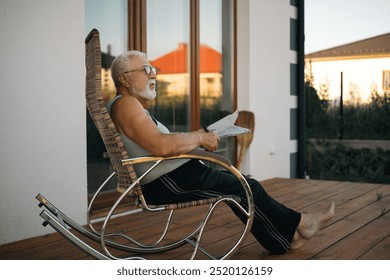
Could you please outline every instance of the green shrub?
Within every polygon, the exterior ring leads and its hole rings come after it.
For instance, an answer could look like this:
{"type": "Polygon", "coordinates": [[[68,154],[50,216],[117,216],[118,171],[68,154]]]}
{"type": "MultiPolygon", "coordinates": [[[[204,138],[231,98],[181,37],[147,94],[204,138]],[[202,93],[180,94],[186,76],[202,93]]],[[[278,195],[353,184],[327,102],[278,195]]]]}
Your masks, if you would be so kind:
{"type": "Polygon", "coordinates": [[[373,151],[367,148],[359,149],[355,149],[347,148],[342,145],[338,145],[334,148],[325,146],[320,152],[314,145],[308,144],[307,173],[311,179],[348,181],[357,182],[386,183],[386,184],[390,183],[390,152],[379,148],[373,151]]]}

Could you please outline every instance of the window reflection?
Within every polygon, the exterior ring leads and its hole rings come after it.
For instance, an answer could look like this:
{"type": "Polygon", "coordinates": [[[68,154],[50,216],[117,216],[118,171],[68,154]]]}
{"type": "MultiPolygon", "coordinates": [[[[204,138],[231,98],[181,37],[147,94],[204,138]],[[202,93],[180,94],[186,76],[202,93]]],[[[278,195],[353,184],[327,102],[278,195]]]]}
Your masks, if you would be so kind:
{"type": "MultiPolygon", "coordinates": [[[[114,57],[127,50],[127,0],[112,1],[110,0],[85,0],[85,37],[90,31],[95,28],[100,32],[100,39],[102,54],[102,94],[105,101],[107,101],[115,96],[116,90],[111,78],[111,72],[110,68],[114,57]]],[[[94,193],[99,186],[108,176],[113,170],[109,160],[106,155],[106,150],[102,140],[88,112],[87,113],[87,169],[88,193],[94,193]]],[[[116,189],[116,181],[111,179],[109,189],[116,189]]]]}
{"type": "MultiPolygon", "coordinates": [[[[210,124],[233,111],[232,73],[233,57],[233,5],[231,0],[200,0],[200,54],[200,90],[201,112],[201,123],[206,124],[210,124]]],[[[217,152],[228,158],[234,163],[234,138],[226,138],[221,141],[217,152]]]]}
{"type": "Polygon", "coordinates": [[[152,65],[158,68],[157,83],[157,98],[150,102],[149,111],[172,131],[190,131],[189,72],[189,0],[147,0],[147,49],[148,57],[152,65]]]}
{"type": "Polygon", "coordinates": [[[105,101],[106,101],[114,97],[116,93],[115,87],[111,78],[111,64],[114,58],[127,50],[127,29],[127,0],[119,0],[115,1],[109,0],[85,0],[85,16],[86,20],[85,25],[85,32],[86,36],[93,28],[99,29],[102,55],[102,94],[105,101]]]}
{"type": "MultiPolygon", "coordinates": [[[[190,0],[146,0],[146,17],[147,28],[146,49],[149,61],[159,70],[157,77],[157,98],[149,103],[149,111],[172,131],[191,131],[191,121],[190,116],[200,116],[200,120],[192,120],[193,127],[199,123],[208,125],[233,111],[233,16],[233,0],[199,0],[199,11],[196,15],[197,19],[190,19],[190,0]],[[194,79],[195,73],[190,73],[191,49],[195,42],[190,42],[190,29],[194,31],[194,26],[199,29],[199,36],[200,44],[196,48],[200,53],[194,54],[199,61],[199,79],[194,79]],[[190,92],[190,81],[199,81],[198,92],[190,92]],[[194,97],[200,101],[200,113],[197,104],[190,104],[194,97]]],[[[133,1],[121,0],[114,1],[108,0],[85,0],[86,26],[85,35],[93,28],[99,29],[102,49],[102,88],[104,100],[108,102],[116,93],[111,77],[110,67],[114,57],[127,50],[128,34],[128,9],[140,9],[133,1]],[[134,7],[127,7],[128,3],[133,3],[134,7]]],[[[88,113],[87,119],[88,171],[88,188],[91,193],[112,171],[109,161],[105,156],[105,148],[88,113]]],[[[221,141],[219,152],[234,162],[234,138],[226,138],[221,141]]],[[[114,181],[111,188],[115,188],[114,181]]]]}

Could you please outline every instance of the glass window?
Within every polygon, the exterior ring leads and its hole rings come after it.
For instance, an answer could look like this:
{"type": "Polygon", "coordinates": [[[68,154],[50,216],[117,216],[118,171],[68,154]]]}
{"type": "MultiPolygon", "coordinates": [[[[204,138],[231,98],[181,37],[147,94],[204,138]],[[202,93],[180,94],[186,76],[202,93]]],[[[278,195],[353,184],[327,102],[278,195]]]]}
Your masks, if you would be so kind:
{"type": "Polygon", "coordinates": [[[152,65],[158,69],[157,82],[157,97],[149,105],[149,110],[156,118],[167,126],[172,132],[181,131],[181,132],[190,131],[190,104],[189,71],[189,55],[190,51],[189,36],[189,0],[147,0],[147,50],[148,58],[152,65]]]}
{"type": "MultiPolygon", "coordinates": [[[[200,28],[199,32],[200,36],[199,56],[200,60],[200,82],[201,123],[208,125],[214,122],[233,111],[233,57],[234,53],[233,30],[233,1],[227,0],[200,0],[199,15],[200,28]]],[[[232,138],[224,138],[220,143],[218,153],[222,154],[234,162],[233,152],[234,142],[232,138]]]]}
{"type": "MultiPolygon", "coordinates": [[[[86,25],[85,30],[86,35],[93,27],[100,31],[102,54],[103,97],[106,102],[114,96],[116,91],[111,79],[110,68],[113,58],[128,49],[128,34],[137,34],[132,39],[137,46],[146,42],[146,53],[151,64],[158,68],[157,83],[157,98],[150,102],[148,110],[173,132],[184,132],[199,128],[199,124],[209,125],[224,116],[232,112],[235,106],[234,101],[234,0],[146,0],[146,2],[121,0],[116,1],[106,0],[85,0],[86,25]],[[139,21],[137,24],[129,24],[128,11],[133,11],[139,21]],[[143,21],[144,11],[146,4],[146,19],[143,21]],[[139,32],[140,30],[146,28],[146,32],[139,32]]],[[[88,177],[88,190],[91,194],[112,171],[111,165],[105,154],[105,148],[93,123],[87,113],[88,177]]],[[[233,137],[222,139],[218,152],[235,163],[235,142],[233,137]]],[[[111,187],[115,188],[116,182],[112,182],[111,187]]]]}
{"type": "MultiPolygon", "coordinates": [[[[92,29],[96,28],[100,33],[100,39],[102,54],[102,94],[105,102],[115,96],[116,92],[115,87],[112,81],[110,68],[114,57],[127,50],[127,0],[112,1],[110,0],[85,0],[85,37],[92,29]]],[[[87,165],[88,193],[94,193],[103,181],[107,178],[109,174],[113,172],[110,162],[106,155],[106,150],[99,134],[88,112],[87,113],[87,165]]],[[[115,180],[111,180],[109,189],[113,189],[117,186],[115,180]]]]}
{"type": "Polygon", "coordinates": [[[103,53],[109,53],[116,56],[127,50],[127,36],[128,32],[127,21],[127,0],[118,0],[114,1],[110,0],[85,0],[85,31],[86,35],[94,28],[98,29],[100,32],[101,49],[103,53]]]}

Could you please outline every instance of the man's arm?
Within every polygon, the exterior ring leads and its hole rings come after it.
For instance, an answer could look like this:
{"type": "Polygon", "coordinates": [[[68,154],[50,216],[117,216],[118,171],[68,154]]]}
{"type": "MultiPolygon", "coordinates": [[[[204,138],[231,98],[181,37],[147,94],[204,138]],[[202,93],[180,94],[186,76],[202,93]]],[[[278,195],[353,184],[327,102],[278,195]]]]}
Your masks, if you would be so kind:
{"type": "Polygon", "coordinates": [[[153,121],[145,112],[142,106],[136,98],[129,96],[124,96],[115,102],[111,110],[111,116],[119,132],[126,135],[147,151],[156,156],[171,156],[186,153],[199,147],[202,147],[210,151],[215,151],[218,145],[219,138],[212,132],[207,133],[202,130],[186,133],[179,133],[165,134],[160,132],[160,131],[153,121]]]}

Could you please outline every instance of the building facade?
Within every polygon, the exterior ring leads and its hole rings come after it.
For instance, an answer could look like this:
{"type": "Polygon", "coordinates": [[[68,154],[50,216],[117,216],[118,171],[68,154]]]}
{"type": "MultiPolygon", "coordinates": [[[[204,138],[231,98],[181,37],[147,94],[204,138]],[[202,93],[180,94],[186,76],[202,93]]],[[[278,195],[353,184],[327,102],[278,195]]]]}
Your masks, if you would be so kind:
{"type": "Polygon", "coordinates": [[[339,100],[342,93],[343,95],[343,100],[348,103],[365,102],[369,101],[372,92],[380,94],[390,90],[390,33],[377,36],[354,42],[306,55],[305,60],[306,70],[305,68],[306,75],[310,75],[314,78],[313,85],[319,93],[323,89],[328,90],[329,99],[334,100],[339,100]]]}
{"type": "MultiPolygon", "coordinates": [[[[23,1],[3,0],[0,4],[0,21],[1,25],[0,34],[2,49],[0,56],[2,64],[0,89],[2,94],[0,106],[0,154],[1,158],[0,219],[2,223],[0,230],[0,245],[48,233],[50,229],[42,227],[35,196],[40,192],[79,224],[85,224],[87,204],[87,182],[86,113],[84,91],[84,76],[85,2],[79,0],[57,1],[38,0],[34,1],[23,1]]],[[[299,170],[302,133],[300,106],[302,102],[300,89],[303,82],[303,0],[249,0],[236,2],[236,48],[235,61],[237,102],[236,109],[254,111],[256,125],[254,138],[242,171],[260,180],[276,177],[299,177],[299,170]]]]}

